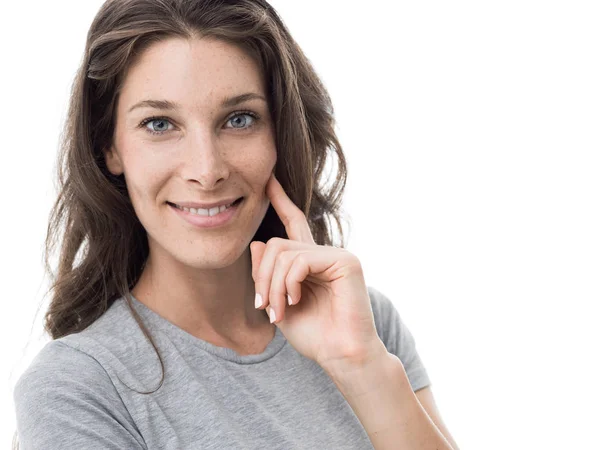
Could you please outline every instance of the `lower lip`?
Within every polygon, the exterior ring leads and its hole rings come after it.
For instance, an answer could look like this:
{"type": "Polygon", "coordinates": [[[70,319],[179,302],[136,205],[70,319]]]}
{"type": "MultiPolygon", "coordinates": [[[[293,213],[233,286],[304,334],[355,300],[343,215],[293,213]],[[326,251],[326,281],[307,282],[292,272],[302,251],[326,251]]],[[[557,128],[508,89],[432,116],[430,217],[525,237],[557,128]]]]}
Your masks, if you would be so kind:
{"type": "Polygon", "coordinates": [[[232,221],[244,199],[242,201],[213,216],[202,216],[182,210],[170,204],[168,205],[172,210],[189,223],[195,226],[205,228],[212,228],[225,225],[232,221]]]}

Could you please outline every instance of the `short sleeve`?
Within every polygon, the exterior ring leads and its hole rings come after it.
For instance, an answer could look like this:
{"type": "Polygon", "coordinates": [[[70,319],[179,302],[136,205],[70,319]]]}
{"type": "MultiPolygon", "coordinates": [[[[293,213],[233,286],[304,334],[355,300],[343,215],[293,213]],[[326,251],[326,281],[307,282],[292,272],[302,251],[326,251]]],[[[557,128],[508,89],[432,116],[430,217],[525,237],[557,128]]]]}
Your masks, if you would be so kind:
{"type": "Polygon", "coordinates": [[[432,384],[423,362],[417,350],[415,340],[412,334],[406,325],[402,320],[397,310],[391,300],[382,293],[369,285],[368,290],[370,297],[376,326],[379,336],[384,343],[388,351],[398,357],[402,363],[406,372],[412,388],[414,392],[432,384]]]}
{"type": "Polygon", "coordinates": [[[87,354],[54,339],[46,344],[18,380],[13,391],[17,424],[17,430],[20,450],[35,450],[39,449],[58,450],[80,449],[99,450],[145,449],[146,445],[109,376],[97,360],[87,354]]]}

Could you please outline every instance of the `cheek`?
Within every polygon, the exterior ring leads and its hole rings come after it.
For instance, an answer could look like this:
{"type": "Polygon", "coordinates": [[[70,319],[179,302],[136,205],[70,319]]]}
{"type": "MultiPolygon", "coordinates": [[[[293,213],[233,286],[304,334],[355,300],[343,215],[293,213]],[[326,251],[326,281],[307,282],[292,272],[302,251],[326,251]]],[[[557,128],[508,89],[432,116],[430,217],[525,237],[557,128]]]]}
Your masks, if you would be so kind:
{"type": "Polygon", "coordinates": [[[125,170],[125,177],[129,194],[136,211],[140,207],[142,202],[155,199],[161,185],[168,179],[171,169],[168,165],[168,161],[150,156],[144,146],[132,141],[123,155],[123,159],[125,170]]]}
{"type": "Polygon", "coordinates": [[[273,142],[266,140],[262,140],[253,144],[252,147],[247,147],[238,153],[239,157],[235,159],[236,171],[240,173],[247,182],[257,189],[265,187],[270,175],[274,168],[277,158],[277,154],[275,146],[273,142]]]}

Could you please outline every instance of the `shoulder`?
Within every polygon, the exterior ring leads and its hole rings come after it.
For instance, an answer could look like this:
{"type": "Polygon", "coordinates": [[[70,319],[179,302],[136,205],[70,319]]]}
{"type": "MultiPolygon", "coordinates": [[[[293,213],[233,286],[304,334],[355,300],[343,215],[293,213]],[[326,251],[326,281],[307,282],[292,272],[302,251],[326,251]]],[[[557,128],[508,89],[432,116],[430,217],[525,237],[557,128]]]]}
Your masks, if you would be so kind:
{"type": "MultiPolygon", "coordinates": [[[[78,350],[103,368],[120,392],[124,386],[128,389],[147,391],[156,387],[160,382],[162,371],[159,357],[151,342],[145,335],[140,324],[136,321],[131,310],[124,299],[120,298],[112,304],[108,310],[86,329],[58,339],[63,345],[70,347],[72,352],[78,350]]],[[[142,324],[153,340],[154,344],[161,348],[162,336],[144,317],[140,317],[142,324]]]]}
{"type": "Polygon", "coordinates": [[[83,330],[48,342],[38,353],[16,383],[15,394],[41,388],[51,382],[53,391],[58,391],[61,387],[67,389],[79,388],[88,385],[97,387],[96,391],[103,395],[121,392],[125,389],[146,390],[156,385],[161,376],[161,365],[154,349],[124,303],[120,302],[114,304],[92,324],[83,330]]]}
{"type": "Polygon", "coordinates": [[[411,333],[396,307],[389,297],[379,290],[369,285],[368,289],[376,327],[378,334],[390,352],[397,354],[401,351],[403,347],[414,347],[414,339],[411,333]]]}
{"type": "Polygon", "coordinates": [[[57,369],[65,369],[65,376],[70,372],[79,372],[82,368],[91,369],[91,373],[98,373],[101,366],[91,357],[85,353],[72,347],[60,339],[50,341],[40,350],[24,373],[21,378],[28,378],[42,372],[53,371],[57,369]]]}
{"type": "Polygon", "coordinates": [[[18,417],[22,419],[22,423],[28,423],[29,418],[35,417],[42,418],[51,412],[70,414],[83,405],[109,409],[121,403],[121,399],[108,375],[104,369],[93,357],[58,340],[49,341],[40,351],[18,379],[13,390],[13,397],[18,417]]]}
{"type": "Polygon", "coordinates": [[[16,399],[26,400],[50,391],[50,390],[58,392],[62,389],[75,389],[86,386],[94,386],[102,390],[109,390],[112,385],[110,378],[102,366],[91,356],[59,340],[54,340],[49,342],[42,348],[19,378],[15,385],[14,394],[16,399]]]}
{"type": "Polygon", "coordinates": [[[371,286],[367,286],[371,302],[377,333],[389,352],[395,355],[401,360],[412,386],[415,391],[431,384],[427,371],[417,349],[414,337],[392,301],[385,294],[371,286]]]}
{"type": "Polygon", "coordinates": [[[139,449],[144,448],[144,442],[129,412],[107,373],[99,362],[89,355],[58,340],[52,340],[45,345],[22,375],[18,379],[13,391],[19,441],[25,448],[68,448],[83,448],[94,450],[104,448],[124,448],[139,449]]]}

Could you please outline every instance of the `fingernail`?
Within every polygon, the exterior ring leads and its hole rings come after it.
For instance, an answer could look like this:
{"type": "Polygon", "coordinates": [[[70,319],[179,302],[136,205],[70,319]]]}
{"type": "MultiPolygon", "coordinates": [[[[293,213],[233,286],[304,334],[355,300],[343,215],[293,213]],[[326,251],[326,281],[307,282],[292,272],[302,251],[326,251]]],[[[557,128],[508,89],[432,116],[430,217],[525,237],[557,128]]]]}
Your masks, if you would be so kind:
{"type": "Polygon", "coordinates": [[[291,305],[292,305],[292,299],[290,295],[288,294],[287,293],[288,304],[291,305]]]}
{"type": "Polygon", "coordinates": [[[255,300],[255,308],[260,308],[258,307],[262,306],[262,298],[260,294],[258,293],[256,293],[255,300]]]}
{"type": "Polygon", "coordinates": [[[270,314],[269,312],[270,318],[270,323],[272,323],[276,320],[276,316],[275,311],[271,306],[270,310],[270,314]]]}

